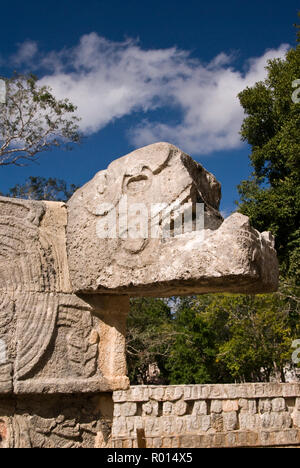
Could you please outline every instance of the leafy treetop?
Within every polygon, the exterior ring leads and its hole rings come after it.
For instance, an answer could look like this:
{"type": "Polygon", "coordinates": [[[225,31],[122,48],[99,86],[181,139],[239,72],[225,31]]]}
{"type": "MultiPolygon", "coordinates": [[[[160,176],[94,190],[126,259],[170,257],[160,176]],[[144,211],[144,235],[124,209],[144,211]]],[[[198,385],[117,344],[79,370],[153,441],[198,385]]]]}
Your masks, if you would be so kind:
{"type": "Polygon", "coordinates": [[[68,99],[58,100],[54,97],[49,86],[38,86],[37,77],[30,75],[14,75],[11,79],[2,78],[6,85],[6,103],[0,103],[0,166],[13,165],[21,166],[36,159],[38,153],[49,150],[54,147],[70,148],[72,143],[78,143],[80,139],[80,134],[78,130],[78,123],[79,119],[74,113],[77,109],[68,99]]]}
{"type": "Polygon", "coordinates": [[[251,178],[241,183],[238,188],[240,196],[239,211],[249,216],[252,225],[260,231],[269,230],[275,235],[277,249],[283,275],[293,277],[297,283],[300,279],[300,126],[300,104],[297,99],[292,99],[293,93],[300,94],[295,86],[296,80],[300,80],[300,43],[294,48],[289,50],[284,59],[276,59],[268,61],[266,80],[246,89],[239,94],[239,98],[246,115],[241,130],[242,139],[248,142],[251,147],[250,161],[254,170],[251,178]]]}

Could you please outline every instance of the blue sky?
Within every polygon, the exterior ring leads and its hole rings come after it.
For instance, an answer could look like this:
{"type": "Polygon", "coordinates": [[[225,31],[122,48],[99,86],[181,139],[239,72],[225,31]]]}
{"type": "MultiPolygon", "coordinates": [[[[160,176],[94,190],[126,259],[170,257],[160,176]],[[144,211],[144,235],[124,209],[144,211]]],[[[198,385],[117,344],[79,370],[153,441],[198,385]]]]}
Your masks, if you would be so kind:
{"type": "Polygon", "coordinates": [[[264,66],[268,58],[283,56],[289,46],[295,45],[295,32],[293,25],[297,20],[297,12],[300,8],[298,1],[276,2],[267,0],[246,2],[216,0],[212,2],[190,1],[94,1],[16,1],[2,3],[0,38],[0,75],[9,76],[13,70],[24,71],[32,70],[41,80],[51,86],[59,97],[67,96],[77,104],[82,119],[81,126],[87,137],[82,145],[71,152],[54,151],[43,155],[38,164],[23,168],[11,167],[1,168],[0,191],[5,191],[17,183],[21,183],[30,175],[61,178],[81,186],[99,170],[103,169],[114,159],[142,145],[160,140],[172,142],[191,155],[215,175],[222,184],[223,198],[221,208],[227,215],[234,207],[234,201],[237,197],[236,185],[243,179],[247,178],[251,171],[248,158],[249,148],[239,140],[238,132],[243,115],[235,94],[265,76],[264,66]]]}

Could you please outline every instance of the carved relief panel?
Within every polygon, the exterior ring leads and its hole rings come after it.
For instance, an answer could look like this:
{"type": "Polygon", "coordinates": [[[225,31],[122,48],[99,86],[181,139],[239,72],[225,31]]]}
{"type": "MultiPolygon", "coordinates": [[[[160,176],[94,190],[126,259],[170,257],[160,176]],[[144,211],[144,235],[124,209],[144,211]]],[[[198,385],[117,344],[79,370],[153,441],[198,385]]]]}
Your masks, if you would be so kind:
{"type": "MultiPolygon", "coordinates": [[[[113,365],[107,375],[103,375],[100,363],[106,361],[100,358],[99,352],[105,343],[108,353],[124,354],[124,343],[118,344],[118,339],[113,338],[115,329],[110,333],[110,321],[114,319],[114,311],[105,298],[80,298],[72,293],[68,269],[65,236],[67,214],[65,206],[60,203],[25,201],[0,198],[0,393],[57,393],[96,392],[115,388],[114,382],[115,376],[113,365]],[[110,346],[107,342],[107,335],[112,341],[110,346]],[[100,338],[102,331],[104,336],[100,338]]],[[[122,370],[123,374],[117,380],[119,384],[123,380],[123,387],[128,384],[125,365],[122,370]]],[[[125,308],[124,327],[128,300],[125,299],[125,308]]]]}

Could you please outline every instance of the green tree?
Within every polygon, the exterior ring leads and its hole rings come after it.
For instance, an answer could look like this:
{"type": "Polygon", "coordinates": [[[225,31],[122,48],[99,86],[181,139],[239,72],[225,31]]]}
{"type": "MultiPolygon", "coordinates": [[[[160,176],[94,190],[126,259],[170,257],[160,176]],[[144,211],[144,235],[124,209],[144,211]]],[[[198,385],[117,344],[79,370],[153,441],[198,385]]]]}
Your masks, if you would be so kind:
{"type": "Polygon", "coordinates": [[[192,297],[180,298],[174,316],[174,329],[177,332],[165,365],[168,372],[168,379],[170,384],[197,384],[217,382],[219,381],[215,367],[217,351],[214,331],[210,323],[204,319],[203,312],[211,300],[209,296],[202,296],[199,300],[192,297]]]}
{"type": "Polygon", "coordinates": [[[73,184],[69,185],[63,180],[53,178],[49,178],[35,177],[31,176],[26,180],[24,184],[18,184],[9,190],[7,196],[12,197],[35,200],[61,201],[65,202],[70,198],[78,187],[73,184]]]}
{"type": "Polygon", "coordinates": [[[235,381],[242,382],[269,381],[271,376],[276,376],[284,382],[284,369],[286,365],[291,364],[291,346],[295,330],[292,327],[292,319],[290,313],[290,308],[283,295],[275,294],[271,295],[216,295],[204,313],[208,323],[215,326],[216,334],[216,346],[218,350],[216,359],[221,368],[225,366],[230,375],[235,381]]]}
{"type": "Polygon", "coordinates": [[[127,358],[131,383],[197,384],[206,383],[262,382],[275,378],[279,381],[285,381],[285,368],[294,368],[291,359],[293,350],[291,346],[293,341],[300,336],[300,302],[297,288],[286,281],[281,284],[279,291],[273,294],[255,295],[210,294],[193,297],[180,297],[175,300],[147,299],[132,299],[128,321],[127,342],[127,358]],[[156,363],[161,372],[159,381],[149,379],[149,365],[156,363]]]}
{"type": "Polygon", "coordinates": [[[0,82],[5,83],[5,100],[0,103],[0,166],[13,165],[21,166],[29,162],[36,160],[39,153],[50,150],[54,147],[71,148],[72,143],[78,143],[80,139],[80,134],[78,130],[78,117],[74,114],[76,107],[66,99],[62,100],[57,100],[52,93],[50,88],[46,86],[39,87],[37,78],[32,75],[15,75],[11,78],[2,78],[0,82]]]}
{"type": "Polygon", "coordinates": [[[134,384],[152,383],[149,374],[149,365],[156,364],[160,371],[160,381],[168,382],[168,374],[165,367],[166,362],[176,335],[176,330],[174,329],[173,320],[170,307],[163,299],[144,298],[131,299],[131,304],[127,324],[127,335],[126,344],[128,373],[131,383],[134,384]]]}
{"type": "Polygon", "coordinates": [[[291,360],[292,350],[291,345],[293,340],[299,336],[300,330],[299,316],[300,308],[300,302],[294,288],[287,283],[282,285],[278,293],[263,295],[256,295],[210,294],[187,298],[180,298],[178,308],[174,315],[173,327],[179,332],[171,348],[165,366],[168,372],[167,376],[169,383],[175,384],[190,383],[221,383],[269,381],[271,377],[284,382],[285,376],[284,371],[286,367],[293,367],[291,360]]]}
{"type": "Polygon", "coordinates": [[[300,275],[300,159],[300,103],[292,97],[296,80],[300,80],[300,44],[289,50],[284,59],[275,59],[268,62],[266,80],[246,89],[239,94],[240,102],[246,114],[241,130],[242,139],[248,142],[251,147],[250,161],[254,170],[251,179],[242,182],[238,188],[240,196],[239,211],[249,216],[253,226],[260,230],[269,230],[275,235],[276,245],[281,266],[282,274],[291,276],[295,281],[299,281],[300,275]]]}

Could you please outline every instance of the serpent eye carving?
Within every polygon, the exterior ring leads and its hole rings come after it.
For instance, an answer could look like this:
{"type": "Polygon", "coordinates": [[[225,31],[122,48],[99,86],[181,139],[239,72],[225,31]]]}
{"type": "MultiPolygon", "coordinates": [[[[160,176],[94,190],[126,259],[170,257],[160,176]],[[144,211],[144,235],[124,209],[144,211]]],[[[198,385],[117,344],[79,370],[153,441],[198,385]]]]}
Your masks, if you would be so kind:
{"type": "Polygon", "coordinates": [[[141,193],[147,191],[151,187],[153,175],[151,170],[148,167],[145,166],[141,167],[137,167],[126,173],[123,180],[123,185],[122,189],[124,194],[133,195],[141,193]]]}

